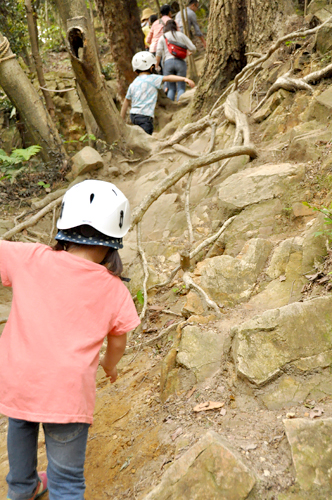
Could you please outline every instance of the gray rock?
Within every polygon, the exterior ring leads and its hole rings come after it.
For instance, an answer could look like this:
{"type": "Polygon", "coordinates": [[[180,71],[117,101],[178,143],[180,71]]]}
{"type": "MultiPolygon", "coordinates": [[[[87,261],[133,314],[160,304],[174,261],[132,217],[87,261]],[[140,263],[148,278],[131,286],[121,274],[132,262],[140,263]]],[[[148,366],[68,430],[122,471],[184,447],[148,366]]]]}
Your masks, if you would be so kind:
{"type": "Polygon", "coordinates": [[[267,240],[257,238],[249,241],[244,247],[241,253],[236,258],[226,255],[217,256],[198,263],[194,274],[196,275],[195,280],[216,303],[224,305],[229,305],[237,303],[247,299],[250,295],[258,276],[264,267],[273,244],[267,240]]]}
{"type": "Polygon", "coordinates": [[[96,170],[103,167],[104,163],[102,158],[100,154],[94,149],[89,146],[86,146],[73,157],[72,160],[73,164],[71,172],[71,177],[75,178],[79,175],[81,175],[91,171],[96,170]]]}
{"type": "Polygon", "coordinates": [[[233,213],[253,204],[272,199],[284,195],[286,192],[289,197],[291,187],[298,186],[299,181],[303,180],[305,171],[303,164],[297,164],[284,163],[280,164],[267,164],[256,167],[246,169],[231,176],[221,184],[218,192],[221,204],[225,207],[225,212],[233,213]]]}
{"type": "Polygon", "coordinates": [[[267,268],[266,273],[270,278],[274,279],[279,277],[280,275],[285,274],[287,265],[289,261],[291,254],[295,252],[302,251],[302,244],[303,240],[299,236],[294,238],[290,238],[283,241],[276,247],[272,255],[269,267],[267,268]]]}
{"type": "Polygon", "coordinates": [[[256,480],[254,475],[231,448],[227,442],[216,433],[211,431],[206,433],[201,440],[194,445],[178,460],[167,470],[158,486],[153,489],[143,500],[245,500],[253,489],[256,480]]]}
{"type": "Polygon", "coordinates": [[[246,378],[258,386],[262,385],[281,374],[281,370],[284,366],[301,358],[316,355],[332,348],[332,296],[326,296],[301,303],[297,302],[280,308],[266,311],[261,315],[233,328],[232,332],[235,336],[233,344],[233,355],[238,374],[246,378]]]}
{"type": "Polygon", "coordinates": [[[188,326],[183,329],[177,359],[177,363],[194,372],[198,382],[202,381],[206,378],[211,376],[219,369],[223,350],[223,339],[222,335],[207,330],[203,330],[197,326],[188,326]]]}
{"type": "Polygon", "coordinates": [[[310,420],[302,418],[296,419],[288,419],[283,421],[286,431],[287,438],[290,443],[293,461],[296,472],[296,479],[302,489],[306,491],[318,486],[322,494],[322,489],[327,491],[326,499],[330,498],[331,490],[332,437],[332,418],[322,418],[318,420],[310,420]]]}

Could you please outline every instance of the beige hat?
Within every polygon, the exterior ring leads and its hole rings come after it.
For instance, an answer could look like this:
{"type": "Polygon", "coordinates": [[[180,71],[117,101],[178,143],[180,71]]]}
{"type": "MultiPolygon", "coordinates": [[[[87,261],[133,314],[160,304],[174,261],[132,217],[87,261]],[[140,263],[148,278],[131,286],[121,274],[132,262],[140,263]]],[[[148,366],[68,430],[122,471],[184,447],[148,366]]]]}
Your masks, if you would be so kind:
{"type": "Polygon", "coordinates": [[[150,16],[156,13],[150,8],[147,8],[143,10],[141,17],[141,23],[144,19],[145,20],[149,19],[150,16]]]}

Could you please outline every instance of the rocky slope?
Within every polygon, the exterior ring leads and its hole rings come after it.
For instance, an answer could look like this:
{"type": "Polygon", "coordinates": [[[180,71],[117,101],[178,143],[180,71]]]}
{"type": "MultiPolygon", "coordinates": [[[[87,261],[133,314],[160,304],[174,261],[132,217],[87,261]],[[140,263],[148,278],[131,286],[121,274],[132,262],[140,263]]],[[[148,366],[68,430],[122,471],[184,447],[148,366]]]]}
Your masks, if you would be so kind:
{"type": "MultiPolygon", "coordinates": [[[[232,158],[217,177],[211,180],[219,165],[207,166],[194,171],[190,192],[190,210],[194,238],[191,244],[185,212],[186,179],[181,180],[158,198],[144,215],[141,226],[142,242],[149,270],[147,311],[141,327],[131,335],[128,351],[121,362],[120,379],[110,387],[100,370],[98,376],[95,421],[90,434],[87,459],[87,498],[157,500],[225,500],[256,499],[301,500],[312,498],[323,500],[332,497],[331,468],[332,386],[332,329],[330,281],[330,253],[323,216],[302,202],[321,208],[331,202],[331,122],[332,106],[331,79],[325,78],[314,84],[312,92],[278,90],[249,120],[252,141],[258,150],[258,158],[252,161],[246,156],[232,158]],[[180,261],[180,253],[191,251],[221,228],[230,217],[234,217],[216,241],[203,249],[190,261],[189,276],[195,285],[186,288],[186,276],[181,268],[170,283],[160,287],[180,261]]],[[[130,160],[117,149],[103,156],[103,168],[83,175],[112,181],[127,194],[133,207],[186,161],[189,153],[205,155],[211,140],[211,130],[207,128],[181,141],[186,153],[170,147],[160,152],[160,141],[170,135],[185,119],[187,110],[185,106],[176,111],[159,109],[160,121],[170,123],[151,140],[137,132],[137,143],[152,151],[142,162],[137,154],[130,160]]],[[[330,57],[326,34],[301,41],[294,46],[284,46],[267,61],[258,76],[244,83],[240,89],[240,110],[248,115],[255,106],[253,100],[260,98],[276,80],[293,66],[297,76],[302,77],[327,65],[330,57]]],[[[122,255],[132,294],[142,310],[136,294],[143,289],[143,273],[134,229],[127,237],[122,255]]],[[[225,149],[233,144],[235,129],[220,111],[214,149],[225,149]]],[[[53,219],[50,213],[35,226],[15,237],[22,239],[37,237],[48,244],[53,219]]],[[[2,418],[0,430],[0,492],[4,495],[7,464],[5,450],[6,420],[2,418]]],[[[0,323],[4,323],[9,310],[10,292],[1,287],[0,323]]],[[[330,6],[311,2],[311,20],[319,19],[330,6]]],[[[0,235],[13,226],[12,218],[3,213],[0,223],[0,235]]],[[[40,463],[45,466],[46,459],[41,436],[40,463]]]]}

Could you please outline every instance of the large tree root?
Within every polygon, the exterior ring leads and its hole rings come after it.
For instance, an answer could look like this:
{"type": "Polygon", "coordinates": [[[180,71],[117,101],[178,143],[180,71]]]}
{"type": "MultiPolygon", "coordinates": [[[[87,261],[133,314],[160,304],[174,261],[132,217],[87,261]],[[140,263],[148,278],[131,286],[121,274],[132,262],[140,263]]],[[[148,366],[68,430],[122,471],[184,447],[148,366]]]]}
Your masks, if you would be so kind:
{"type": "Polygon", "coordinates": [[[131,230],[139,222],[141,221],[143,216],[153,202],[157,200],[163,193],[177,182],[188,173],[197,169],[197,168],[201,168],[224,159],[237,156],[247,155],[253,158],[257,158],[257,152],[254,146],[240,146],[222,150],[218,150],[199,158],[188,161],[178,169],[172,173],[151,190],[151,191],[143,200],[139,206],[135,208],[132,214],[132,219],[131,230]]]}
{"type": "Polygon", "coordinates": [[[313,91],[312,87],[310,86],[308,82],[315,82],[320,80],[331,75],[332,71],[332,63],[324,68],[307,75],[301,78],[291,78],[289,75],[291,74],[291,70],[282,76],[278,78],[274,84],[270,88],[265,96],[251,113],[253,114],[260,109],[273,93],[281,89],[288,91],[305,90],[311,94],[313,91]]]}
{"type": "Polygon", "coordinates": [[[240,73],[237,74],[234,80],[234,90],[237,90],[241,80],[246,73],[257,67],[262,65],[282,44],[286,42],[303,38],[314,34],[318,31],[325,25],[332,20],[332,16],[330,16],[325,22],[318,26],[312,29],[306,30],[299,30],[288,34],[280,38],[274,43],[272,44],[267,53],[263,55],[259,58],[245,66],[240,73]]]}
{"type": "MultiPolygon", "coordinates": [[[[216,233],[205,240],[196,247],[189,255],[189,260],[193,259],[205,248],[216,241],[231,223],[235,218],[237,216],[233,216],[228,219],[216,233]]],[[[179,264],[171,273],[170,276],[166,282],[160,283],[152,286],[148,289],[150,290],[154,288],[160,288],[169,285],[173,280],[177,273],[181,268],[179,264]]]]}
{"type": "Polygon", "coordinates": [[[144,302],[142,310],[140,316],[141,321],[145,316],[147,308],[148,301],[147,288],[147,283],[149,275],[148,265],[147,262],[145,253],[142,246],[141,239],[141,225],[139,222],[136,227],[137,235],[137,244],[138,250],[142,263],[143,271],[144,275],[143,284],[143,292],[144,302]]]}
{"type": "Polygon", "coordinates": [[[1,239],[8,240],[12,238],[16,234],[29,227],[33,226],[42,218],[56,207],[61,204],[62,196],[55,200],[50,203],[45,207],[30,218],[23,222],[19,224],[15,227],[2,235],[1,239]]]}
{"type": "Polygon", "coordinates": [[[183,280],[185,284],[187,289],[193,288],[191,289],[193,289],[201,295],[207,304],[209,306],[213,309],[214,309],[218,318],[221,315],[220,310],[217,304],[207,295],[205,291],[194,282],[190,276],[189,273],[184,273],[183,278],[183,280]]]}
{"type": "Polygon", "coordinates": [[[211,116],[207,116],[200,120],[195,123],[191,123],[182,128],[179,132],[175,132],[171,138],[160,144],[159,148],[164,149],[167,147],[172,146],[180,142],[184,139],[196,132],[202,130],[210,125],[211,125],[211,116]]]}

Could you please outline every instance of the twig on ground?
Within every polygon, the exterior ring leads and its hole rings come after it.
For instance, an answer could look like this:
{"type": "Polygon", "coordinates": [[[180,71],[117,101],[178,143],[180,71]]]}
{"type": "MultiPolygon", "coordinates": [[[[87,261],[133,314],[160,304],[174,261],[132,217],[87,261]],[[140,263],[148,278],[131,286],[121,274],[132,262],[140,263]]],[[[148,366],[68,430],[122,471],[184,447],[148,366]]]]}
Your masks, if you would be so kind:
{"type": "Polygon", "coordinates": [[[185,154],[191,157],[195,157],[196,158],[201,156],[201,154],[190,150],[190,149],[178,144],[175,144],[171,147],[177,151],[181,153],[185,154]]]}
{"type": "Polygon", "coordinates": [[[141,225],[142,224],[138,223],[136,228],[137,234],[137,244],[138,250],[142,263],[144,276],[143,283],[143,292],[144,302],[142,310],[140,316],[141,321],[145,316],[147,308],[148,299],[147,290],[147,283],[149,275],[149,273],[147,261],[145,253],[142,246],[141,237],[141,225]]]}

